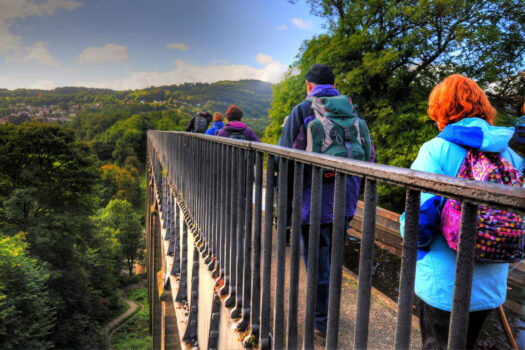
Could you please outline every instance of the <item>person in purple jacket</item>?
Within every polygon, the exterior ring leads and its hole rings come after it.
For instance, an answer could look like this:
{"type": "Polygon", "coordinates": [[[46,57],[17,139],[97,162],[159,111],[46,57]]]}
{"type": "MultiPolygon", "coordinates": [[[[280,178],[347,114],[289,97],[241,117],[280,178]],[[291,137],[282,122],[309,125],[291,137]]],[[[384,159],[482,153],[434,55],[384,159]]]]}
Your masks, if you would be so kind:
{"type": "MultiPolygon", "coordinates": [[[[331,252],[331,241],[333,221],[334,193],[335,182],[333,177],[324,176],[322,186],[321,223],[320,228],[318,278],[314,336],[323,346],[326,340],[331,252]]],[[[279,144],[280,146],[304,150],[306,149],[305,126],[305,120],[309,118],[315,118],[310,97],[325,97],[341,95],[335,87],[335,76],[330,66],[322,64],[314,64],[305,76],[307,95],[304,101],[296,105],[285,122],[279,144]]],[[[310,223],[311,189],[311,168],[306,165],[304,175],[301,236],[303,251],[303,258],[308,269],[308,246],[310,223]]],[[[355,176],[346,176],[346,194],[345,223],[347,228],[355,212],[360,189],[361,179],[355,176]]],[[[375,150],[370,161],[375,162],[375,150]]],[[[293,187],[288,184],[290,194],[293,187]]]]}
{"type": "Polygon", "coordinates": [[[260,142],[260,140],[254,132],[243,123],[241,121],[243,114],[242,110],[238,107],[232,104],[227,110],[225,115],[228,122],[223,129],[218,132],[217,136],[230,138],[240,140],[260,142]]]}

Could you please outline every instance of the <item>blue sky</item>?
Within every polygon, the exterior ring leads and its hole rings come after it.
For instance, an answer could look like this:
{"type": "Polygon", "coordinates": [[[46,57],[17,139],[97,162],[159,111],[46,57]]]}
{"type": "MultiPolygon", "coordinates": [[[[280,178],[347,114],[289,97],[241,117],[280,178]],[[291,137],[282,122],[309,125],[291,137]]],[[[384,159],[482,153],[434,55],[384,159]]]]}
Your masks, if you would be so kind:
{"type": "Polygon", "coordinates": [[[323,32],[322,20],[310,14],[309,6],[303,1],[293,4],[283,0],[15,0],[0,0],[0,88],[53,88],[59,86],[81,86],[132,89],[186,82],[209,82],[228,79],[235,80],[246,78],[277,82],[287,66],[293,62],[303,41],[323,32]]]}

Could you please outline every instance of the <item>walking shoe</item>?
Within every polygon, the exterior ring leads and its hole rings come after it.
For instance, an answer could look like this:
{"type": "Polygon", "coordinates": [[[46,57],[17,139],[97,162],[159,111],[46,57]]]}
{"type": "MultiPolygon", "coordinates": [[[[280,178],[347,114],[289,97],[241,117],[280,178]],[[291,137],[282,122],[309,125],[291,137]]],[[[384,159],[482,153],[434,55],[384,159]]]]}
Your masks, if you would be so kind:
{"type": "Polygon", "coordinates": [[[315,341],[321,345],[322,346],[326,346],[326,334],[323,333],[317,329],[314,329],[314,337],[315,341]]]}

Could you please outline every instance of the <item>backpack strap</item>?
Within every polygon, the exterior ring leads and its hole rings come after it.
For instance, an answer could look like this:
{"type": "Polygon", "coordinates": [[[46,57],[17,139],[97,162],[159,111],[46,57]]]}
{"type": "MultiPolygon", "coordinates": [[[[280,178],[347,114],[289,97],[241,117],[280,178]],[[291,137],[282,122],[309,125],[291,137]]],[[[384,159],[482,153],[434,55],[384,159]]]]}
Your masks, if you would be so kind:
{"type": "MultiPolygon", "coordinates": [[[[349,159],[352,159],[353,155],[352,144],[351,146],[352,134],[352,130],[349,128],[345,128],[344,130],[343,128],[344,134],[344,141],[347,152],[347,155],[349,159]]],[[[355,128],[355,123],[354,126],[355,128]]]]}
{"type": "Polygon", "coordinates": [[[370,132],[365,121],[361,118],[358,115],[357,119],[359,124],[360,135],[359,141],[361,144],[365,152],[365,159],[366,161],[370,161],[372,154],[371,145],[371,141],[370,132]]]}

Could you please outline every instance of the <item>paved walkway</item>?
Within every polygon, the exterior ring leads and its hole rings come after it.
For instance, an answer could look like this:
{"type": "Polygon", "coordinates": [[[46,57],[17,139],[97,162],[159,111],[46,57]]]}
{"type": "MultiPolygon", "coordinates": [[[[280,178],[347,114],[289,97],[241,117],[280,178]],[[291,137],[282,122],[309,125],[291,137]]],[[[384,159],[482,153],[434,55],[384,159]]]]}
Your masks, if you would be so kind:
{"type": "MultiPolygon", "coordinates": [[[[108,348],[111,350],[113,350],[112,344],[112,340],[114,333],[120,329],[128,320],[119,325],[120,322],[125,319],[131,314],[139,307],[140,307],[139,313],[145,306],[141,304],[138,306],[134,301],[124,298],[126,297],[121,296],[121,299],[127,303],[130,307],[127,311],[111,321],[105,328],[105,332],[108,336],[107,340],[108,348]]],[[[128,286],[121,291],[124,293],[130,289],[144,287],[143,283],[139,283],[128,286]]]]}
{"type": "MultiPolygon", "coordinates": [[[[371,303],[368,344],[368,349],[393,349],[395,341],[395,331],[397,316],[397,304],[385,295],[373,288],[371,303]]],[[[344,266],[343,272],[340,314],[339,337],[339,348],[344,349],[353,349],[355,320],[357,302],[357,276],[344,266]]],[[[299,347],[302,348],[302,340],[304,333],[304,323],[306,300],[307,281],[304,263],[301,256],[299,290],[298,329],[299,347]]],[[[417,318],[413,317],[410,349],[421,349],[421,341],[417,318]]],[[[286,248],[285,295],[285,319],[287,319],[290,258],[290,247],[286,248]]],[[[271,317],[273,320],[273,304],[275,289],[274,285],[276,269],[276,234],[274,230],[273,240],[272,267],[272,294],[271,317]]],[[[324,348],[316,344],[316,350],[324,348]]]]}

